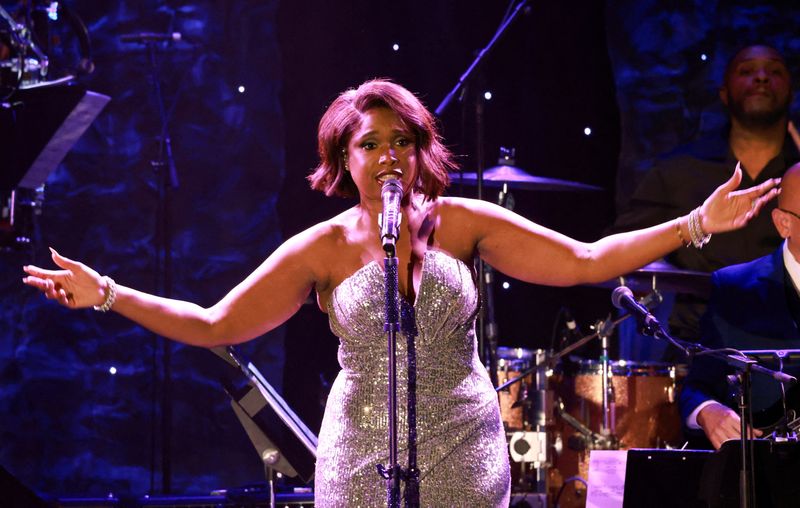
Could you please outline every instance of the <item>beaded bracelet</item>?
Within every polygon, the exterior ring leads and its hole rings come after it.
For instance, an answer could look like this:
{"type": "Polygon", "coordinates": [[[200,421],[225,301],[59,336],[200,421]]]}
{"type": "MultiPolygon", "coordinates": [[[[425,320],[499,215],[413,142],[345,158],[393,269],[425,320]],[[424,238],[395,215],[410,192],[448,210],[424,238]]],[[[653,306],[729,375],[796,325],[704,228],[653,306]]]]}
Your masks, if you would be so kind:
{"type": "Polygon", "coordinates": [[[691,240],[693,246],[698,249],[702,249],[704,245],[710,241],[712,235],[704,232],[701,225],[699,206],[690,212],[689,216],[688,227],[691,240]]]}
{"type": "Polygon", "coordinates": [[[106,312],[110,310],[115,302],[116,296],[116,285],[114,280],[107,276],[102,276],[106,283],[105,300],[102,305],[98,306],[93,306],[93,310],[101,312],[106,312]]]}
{"type": "Polygon", "coordinates": [[[675,226],[676,232],[679,239],[682,245],[687,248],[692,245],[692,241],[685,239],[683,233],[681,229],[681,220],[680,218],[676,220],[675,226]]]}

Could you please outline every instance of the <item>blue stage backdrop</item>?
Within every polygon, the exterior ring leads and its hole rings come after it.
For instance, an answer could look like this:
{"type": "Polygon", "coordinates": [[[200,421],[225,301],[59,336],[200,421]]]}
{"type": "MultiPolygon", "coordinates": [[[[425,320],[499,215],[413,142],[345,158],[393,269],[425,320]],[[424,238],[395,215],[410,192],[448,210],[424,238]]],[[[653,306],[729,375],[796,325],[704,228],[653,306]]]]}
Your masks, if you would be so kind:
{"type": "MultiPolygon", "coordinates": [[[[170,123],[179,187],[171,192],[174,270],[172,295],[209,306],[259,264],[282,241],[274,204],[284,176],[284,134],[279,96],[282,80],[275,22],[278,1],[178,2],[149,0],[102,3],[81,1],[69,2],[90,28],[97,71],[85,81],[89,89],[111,96],[111,102],[49,179],[40,226],[41,240],[34,257],[3,254],[0,359],[0,464],[37,491],[60,495],[143,494],[162,491],[164,439],[160,401],[167,387],[161,376],[161,341],[113,314],[67,311],[20,287],[20,268],[24,262],[51,266],[44,246],[52,245],[64,255],[84,261],[119,282],[152,291],[155,285],[157,178],[149,162],[156,157],[160,122],[153,96],[149,62],[142,45],[121,43],[119,34],[145,31],[182,33],[183,41],[159,48],[157,57],[170,123]]],[[[260,461],[228,406],[225,393],[207,370],[216,359],[204,350],[172,344],[171,491],[193,494],[265,480],[260,461]]],[[[246,347],[266,375],[279,386],[281,381],[283,332],[280,328],[246,347]]]]}

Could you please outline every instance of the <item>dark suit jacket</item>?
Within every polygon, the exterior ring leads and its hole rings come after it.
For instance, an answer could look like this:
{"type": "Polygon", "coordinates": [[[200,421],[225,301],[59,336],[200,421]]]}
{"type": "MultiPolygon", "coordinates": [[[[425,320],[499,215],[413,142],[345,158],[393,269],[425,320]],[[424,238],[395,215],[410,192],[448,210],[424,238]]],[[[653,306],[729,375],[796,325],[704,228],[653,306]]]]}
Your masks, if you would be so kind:
{"type": "MultiPolygon", "coordinates": [[[[758,349],[800,349],[800,332],[796,323],[800,301],[784,267],[781,247],[771,254],[747,263],[727,267],[714,272],[712,276],[712,291],[708,310],[701,323],[703,345],[711,348],[758,349]]],[[[684,384],[679,401],[683,421],[703,401],[713,399],[736,409],[736,401],[725,377],[734,371],[719,360],[698,356],[692,363],[689,374],[684,384]]],[[[780,402],[780,387],[775,381],[762,375],[753,374],[752,404],[754,413],[780,402]]],[[[784,371],[798,376],[798,363],[785,365],[784,371]]]]}

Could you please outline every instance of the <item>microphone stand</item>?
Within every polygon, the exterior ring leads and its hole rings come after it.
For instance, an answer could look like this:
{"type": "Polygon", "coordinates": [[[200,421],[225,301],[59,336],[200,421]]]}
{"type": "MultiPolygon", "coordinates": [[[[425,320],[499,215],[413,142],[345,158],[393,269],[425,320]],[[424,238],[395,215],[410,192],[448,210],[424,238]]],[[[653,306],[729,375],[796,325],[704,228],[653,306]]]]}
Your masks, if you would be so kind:
{"type": "MultiPolygon", "coordinates": [[[[484,59],[491,51],[497,42],[515,20],[526,5],[529,0],[521,0],[501,24],[490,41],[478,54],[474,60],[460,77],[453,89],[448,93],[435,110],[435,115],[440,118],[454,98],[458,95],[461,101],[469,81],[484,59]]],[[[476,147],[477,199],[483,199],[484,145],[483,112],[483,102],[479,94],[479,90],[474,90],[475,101],[476,147]]],[[[483,307],[478,315],[477,338],[478,351],[482,361],[486,363],[486,317],[483,307]]],[[[478,258],[477,269],[478,273],[479,293],[482,302],[486,300],[486,271],[483,261],[478,258]]],[[[490,340],[488,357],[490,362],[490,372],[496,372],[496,344],[490,340]]],[[[495,373],[493,383],[496,387],[497,382],[495,373]]],[[[487,277],[492,277],[490,272],[487,277]]]]}
{"type": "Polygon", "coordinates": [[[389,450],[389,464],[388,468],[379,463],[377,466],[378,473],[387,481],[387,507],[392,508],[400,508],[400,481],[405,478],[403,468],[398,464],[397,451],[397,384],[396,361],[396,337],[400,327],[398,293],[398,260],[393,249],[387,249],[384,261],[385,289],[385,321],[384,330],[387,334],[388,352],[388,428],[389,450]]]}
{"type": "Polygon", "coordinates": [[[718,350],[710,349],[700,344],[675,339],[667,333],[655,317],[650,314],[645,316],[637,314],[636,318],[640,326],[640,333],[665,341],[682,351],[688,359],[701,355],[719,359],[737,370],[739,382],[740,447],[741,463],[739,478],[740,508],[749,508],[757,506],[755,496],[755,482],[754,459],[752,439],[748,439],[747,429],[752,427],[751,388],[751,372],[757,372],[768,376],[784,384],[793,384],[797,381],[794,377],[778,371],[774,371],[757,364],[757,360],[741,355],[732,355],[729,350],[718,350]]]}
{"type": "MultiPolygon", "coordinates": [[[[602,335],[610,336],[617,325],[632,316],[630,314],[626,314],[613,321],[609,319],[599,324],[595,332],[584,337],[566,347],[557,353],[550,356],[548,360],[549,366],[555,366],[560,359],[594,339],[602,335]]],[[[509,380],[496,388],[496,392],[500,392],[513,384],[521,381],[530,374],[537,370],[538,366],[535,365],[523,371],[516,377],[509,380]]]]}
{"type": "MultiPolygon", "coordinates": [[[[172,288],[172,251],[171,192],[179,187],[179,182],[171,145],[169,130],[169,120],[161,87],[156,48],[157,41],[143,41],[147,50],[154,96],[160,119],[160,131],[158,141],[159,146],[157,159],[151,161],[151,166],[157,177],[157,189],[158,195],[156,229],[156,263],[155,284],[157,289],[164,297],[170,297],[172,288]]],[[[171,437],[172,415],[171,380],[171,367],[172,345],[170,341],[161,338],[162,365],[161,422],[162,444],[161,448],[162,492],[168,494],[171,490],[171,437]]],[[[158,349],[154,346],[154,355],[158,349]]]]}
{"type": "Polygon", "coordinates": [[[478,55],[459,79],[457,83],[454,87],[441,102],[435,111],[435,116],[440,117],[461,89],[469,79],[472,74],[480,64],[485,56],[493,49],[495,44],[517,17],[521,10],[529,1],[523,0],[519,3],[498,29],[486,47],[481,50],[478,55]]]}

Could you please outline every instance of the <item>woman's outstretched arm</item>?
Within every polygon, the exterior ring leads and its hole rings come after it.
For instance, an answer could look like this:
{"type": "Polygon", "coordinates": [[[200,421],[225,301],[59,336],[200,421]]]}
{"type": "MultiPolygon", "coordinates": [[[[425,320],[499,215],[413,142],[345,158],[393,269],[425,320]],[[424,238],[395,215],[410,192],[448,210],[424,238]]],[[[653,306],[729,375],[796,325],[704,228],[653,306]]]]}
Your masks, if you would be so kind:
{"type": "MultiPolygon", "coordinates": [[[[205,308],[190,302],[160,297],[115,283],[115,298],[111,309],[159,335],[188,344],[206,347],[240,343],[272,330],[284,322],[297,311],[324,274],[314,252],[318,247],[319,225],[286,241],[243,281],[213,306],[205,308]]],[[[27,276],[22,279],[24,283],[41,291],[47,297],[66,307],[75,309],[103,305],[109,294],[108,280],[90,267],[62,256],[51,249],[53,262],[61,269],[49,270],[33,266],[24,267],[27,276]]]]}
{"type": "Polygon", "coordinates": [[[741,180],[741,170],[738,166],[730,180],[718,188],[694,213],[695,224],[691,225],[688,215],[653,227],[609,236],[592,243],[580,242],[534,223],[501,207],[483,201],[459,200],[454,215],[461,215],[456,221],[466,223],[468,235],[475,243],[478,254],[487,262],[505,274],[529,282],[557,286],[564,286],[605,281],[630,272],[680,247],[692,239],[692,226],[696,237],[699,231],[706,234],[719,233],[740,228],[759,212],[765,203],[777,195],[779,180],[773,179],[755,187],[739,191],[735,191],[741,180]]]}

